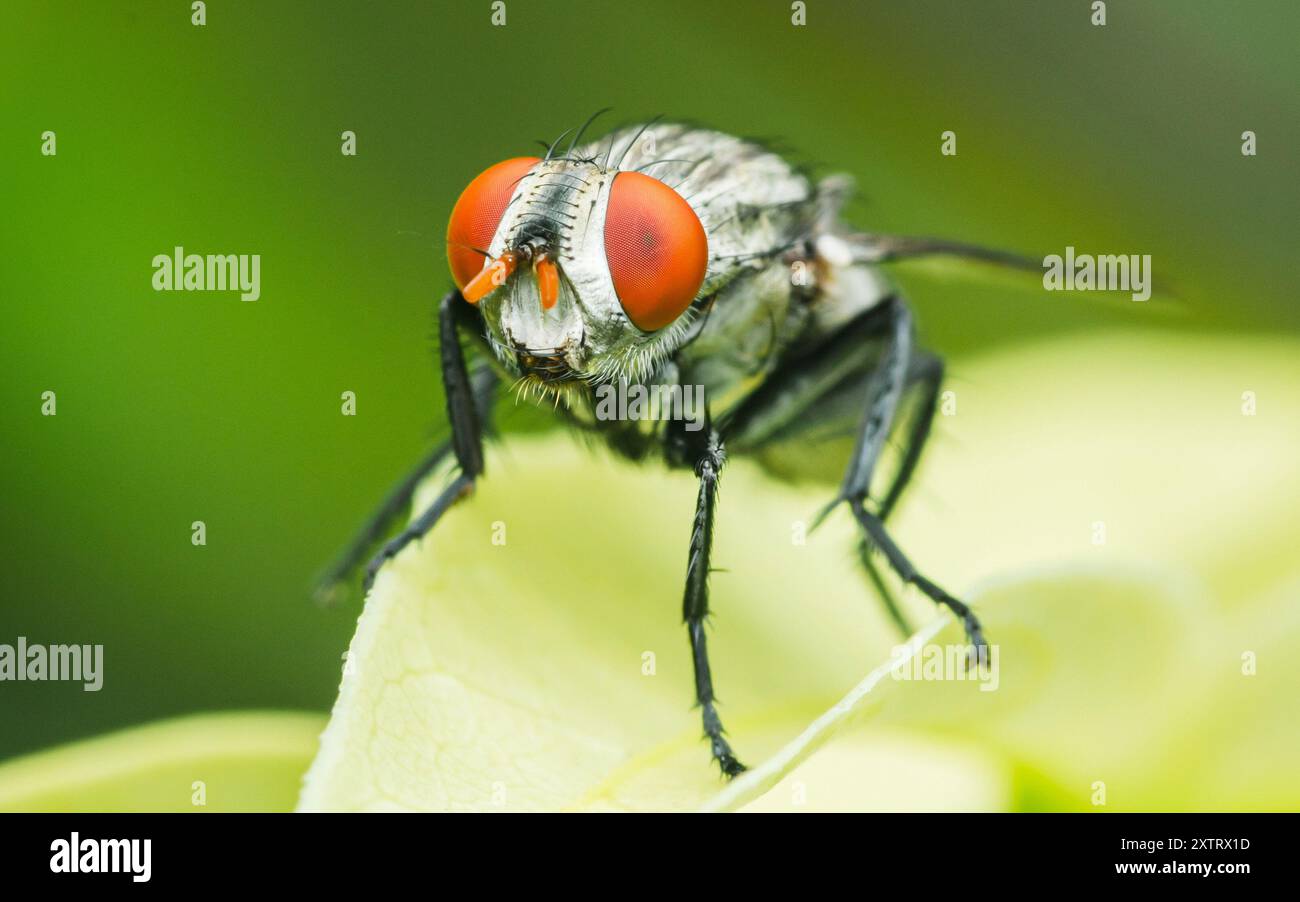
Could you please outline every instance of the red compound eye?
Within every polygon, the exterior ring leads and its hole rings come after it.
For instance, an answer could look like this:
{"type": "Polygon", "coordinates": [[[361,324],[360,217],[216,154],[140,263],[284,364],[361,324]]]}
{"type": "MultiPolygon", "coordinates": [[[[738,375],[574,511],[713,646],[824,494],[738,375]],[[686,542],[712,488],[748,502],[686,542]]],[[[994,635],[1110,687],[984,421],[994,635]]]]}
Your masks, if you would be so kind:
{"type": "Polygon", "coordinates": [[[499,225],[505,209],[519,182],[540,159],[535,157],[520,157],[506,160],[487,169],[475,178],[463,192],[453,208],[447,231],[447,255],[450,268],[458,288],[462,289],[483,269],[486,258],[480,251],[486,252],[499,225]]]}
{"type": "Polygon", "coordinates": [[[617,173],[611,188],[604,233],[606,255],[615,290],[627,317],[642,331],[655,331],[673,322],[694,301],[706,274],[709,243],[704,229],[690,205],[670,187],[658,180],[638,172],[617,173]]]}

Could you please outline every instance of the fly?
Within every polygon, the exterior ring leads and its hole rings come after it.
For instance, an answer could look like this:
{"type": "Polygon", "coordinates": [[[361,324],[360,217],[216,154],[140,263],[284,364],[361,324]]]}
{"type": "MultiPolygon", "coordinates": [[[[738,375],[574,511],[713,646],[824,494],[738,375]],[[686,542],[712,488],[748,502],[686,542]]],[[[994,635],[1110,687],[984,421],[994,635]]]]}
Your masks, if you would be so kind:
{"type": "Polygon", "coordinates": [[[545,404],[567,426],[590,433],[633,461],[660,455],[670,467],[691,469],[699,481],[681,604],[694,665],[695,693],[713,758],[729,778],[746,769],[729,745],[716,705],[706,642],[711,546],[720,475],[729,454],[748,456],[776,474],[804,476],[831,457],[837,438],[850,437],[834,459],[840,487],[817,520],[844,504],[861,527],[861,561],[899,628],[908,628],[876,567],[873,548],[900,578],[952,613],[962,623],[973,656],[988,655],[981,623],[971,608],[921,573],[890,535],[885,523],[913,474],[931,427],[944,371],[942,358],[914,345],[912,313],[877,264],[940,253],[1036,269],[1031,261],[962,243],[857,233],[839,219],[851,183],[841,175],[816,182],[761,143],[694,126],[652,121],[579,147],[583,126],[562,153],[515,157],[487,168],[467,186],[451,212],[446,251],[455,285],[438,304],[439,356],[451,435],[399,484],[328,573],[323,588],[339,586],[408,505],[419,482],[452,453],[458,473],[433,504],[368,560],[362,581],[367,591],[384,563],[431,530],[446,510],[484,476],[483,441],[498,388],[504,383],[545,404]],[[703,408],[694,419],[663,416],[662,403],[637,416],[603,416],[600,400],[612,388],[656,388],[663,399],[698,392],[703,408]],[[891,436],[901,445],[893,467],[878,467],[891,436]],[[462,339],[472,348],[473,368],[468,367],[462,339]]]}

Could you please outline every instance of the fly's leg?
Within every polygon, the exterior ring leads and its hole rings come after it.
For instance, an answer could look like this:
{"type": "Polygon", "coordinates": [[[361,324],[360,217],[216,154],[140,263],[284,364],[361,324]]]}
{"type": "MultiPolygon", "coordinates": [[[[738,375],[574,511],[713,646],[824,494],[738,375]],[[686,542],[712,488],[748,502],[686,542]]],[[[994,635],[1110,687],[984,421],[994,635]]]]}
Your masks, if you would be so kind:
{"type": "MultiPolygon", "coordinates": [[[[888,360],[891,350],[902,360],[909,357],[904,386],[891,410],[901,404],[904,394],[918,384],[921,388],[905,437],[900,462],[878,511],[885,520],[914,472],[929,432],[943,372],[941,360],[925,351],[898,355],[896,309],[901,302],[891,297],[868,309],[827,338],[787,361],[739,410],[730,414],[723,428],[733,446],[745,453],[760,455],[775,446],[795,447],[800,454],[815,446],[817,435],[857,434],[861,426],[861,396],[865,387],[874,392],[881,379],[877,371],[896,372],[897,365],[888,360]]],[[[912,633],[889,587],[881,577],[865,536],[858,549],[862,566],[892,621],[905,636],[912,633]]],[[[890,413],[881,427],[877,452],[894,424],[895,414],[890,413]]],[[[904,327],[901,340],[910,343],[910,335],[904,327]]]]}
{"type": "Polygon", "coordinates": [[[970,663],[986,664],[989,652],[980,622],[970,607],[918,572],[911,562],[889,536],[880,518],[866,510],[861,498],[849,499],[850,509],[873,543],[883,553],[890,565],[904,582],[913,584],[937,604],[949,608],[962,624],[968,640],[972,647],[970,663]]]}
{"type": "MultiPolygon", "coordinates": [[[[879,516],[882,521],[886,519],[911,479],[931,430],[944,368],[941,358],[919,350],[914,357],[908,379],[908,383],[920,382],[923,393],[904,446],[902,461],[886,494],[879,506],[879,516]]],[[[858,545],[859,560],[873,587],[883,603],[890,618],[904,637],[912,635],[913,629],[902,612],[892,591],[882,578],[872,555],[871,543],[864,538],[858,545]]]]}
{"type": "Polygon", "coordinates": [[[904,638],[910,636],[914,631],[904,615],[893,592],[883,579],[872,555],[872,547],[867,539],[863,538],[858,545],[859,562],[868,576],[873,588],[881,600],[889,617],[904,638]]]}
{"type": "MultiPolygon", "coordinates": [[[[846,502],[871,543],[882,552],[890,566],[904,582],[914,585],[934,602],[949,609],[962,623],[974,655],[983,663],[987,655],[987,646],[979,620],[969,607],[920,573],[888,534],[883,521],[887,508],[883,502],[875,513],[868,510],[865,504],[875,466],[898,410],[912,355],[912,322],[910,313],[901,299],[893,298],[890,303],[890,329],[887,348],[870,380],[867,407],[860,426],[853,454],[837,499],[823,512],[822,516],[839,503],[846,502]]],[[[908,450],[900,470],[900,476],[884,501],[892,506],[905,481],[919,457],[919,448],[908,450]]],[[[934,409],[931,403],[929,415],[923,413],[922,419],[929,419],[934,409]]],[[[928,421],[923,429],[928,434],[928,421]]]]}
{"type": "Polygon", "coordinates": [[[363,592],[368,593],[380,568],[391,558],[395,556],[413,541],[420,539],[430,531],[449,507],[457,500],[471,491],[474,484],[474,478],[462,472],[440,493],[434,503],[400,533],[385,543],[377,554],[373,556],[366,566],[363,580],[363,592]]]}
{"type": "Polygon", "coordinates": [[[726,777],[735,777],[746,769],[734,756],[717,712],[707,649],[705,623],[708,613],[708,584],[712,538],[720,472],[725,460],[725,451],[718,433],[711,428],[695,462],[695,472],[699,480],[699,490],[691,538],[683,606],[683,618],[688,630],[693,660],[697,702],[701,709],[704,732],[710,743],[711,752],[726,777]]]}
{"type": "Polygon", "coordinates": [[[887,519],[913,475],[931,431],[944,373],[944,362],[938,356],[919,350],[913,358],[911,370],[908,381],[921,384],[923,393],[904,448],[903,457],[893,482],[879,505],[879,516],[882,521],[887,519]]]}
{"type": "Polygon", "coordinates": [[[348,592],[347,581],[350,574],[362,563],[372,546],[387,530],[409,503],[418,484],[441,463],[452,450],[449,440],[438,445],[394,487],[316,582],[314,595],[319,603],[328,606],[338,603],[348,592]]]}
{"type": "Polygon", "coordinates": [[[366,566],[362,589],[368,592],[379,569],[409,544],[427,534],[455,501],[472,490],[475,480],[483,473],[482,423],[467,370],[458,332],[462,319],[472,308],[463,301],[458,291],[452,290],[442,300],[439,307],[439,354],[449,422],[451,427],[451,446],[459,467],[459,474],[439,495],[434,503],[400,533],[385,544],[366,566]]]}
{"type": "MultiPolygon", "coordinates": [[[[418,485],[443,462],[452,451],[452,441],[447,440],[440,443],[390,491],[381,504],[371,515],[316,583],[316,597],[323,604],[333,604],[346,590],[346,583],[351,573],[364,562],[371,549],[409,505],[418,485]]],[[[477,411],[486,431],[491,431],[488,419],[498,380],[490,366],[484,365],[477,368],[470,376],[477,411]]]]}
{"type": "MultiPolygon", "coordinates": [[[[908,383],[921,383],[923,393],[906,439],[899,468],[879,507],[879,516],[882,522],[886,519],[911,479],[931,430],[944,370],[943,359],[923,351],[918,351],[913,358],[908,383]]],[[[889,616],[904,637],[912,635],[913,630],[903,614],[892,591],[882,578],[873,558],[871,543],[864,538],[858,545],[859,560],[889,616]]]]}
{"type": "Polygon", "coordinates": [[[892,297],[886,301],[888,319],[885,350],[868,381],[867,406],[859,426],[851,459],[838,496],[822,513],[822,517],[839,502],[866,498],[875,468],[895,419],[906,383],[906,378],[912,355],[912,321],[910,311],[899,297],[892,297]]]}

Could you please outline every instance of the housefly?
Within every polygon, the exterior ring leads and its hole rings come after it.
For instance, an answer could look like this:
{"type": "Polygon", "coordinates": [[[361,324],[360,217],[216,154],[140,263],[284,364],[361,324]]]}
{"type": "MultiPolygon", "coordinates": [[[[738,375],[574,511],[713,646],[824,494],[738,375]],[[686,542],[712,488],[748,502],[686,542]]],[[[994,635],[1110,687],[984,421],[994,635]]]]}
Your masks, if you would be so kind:
{"type": "Polygon", "coordinates": [[[851,187],[847,178],[833,176],[817,182],[764,144],[699,127],[651,120],[580,145],[585,124],[559,153],[560,136],[541,156],[516,156],[489,167],[470,182],[451,211],[445,245],[454,284],[438,306],[439,357],[451,434],[393,492],[327,574],[322,586],[335,588],[359,565],[409,502],[418,483],[450,454],[457,472],[435,501],[369,559],[363,579],[367,590],[384,563],[431,530],[445,511],[484,477],[483,441],[496,391],[502,384],[543,403],[570,427],[597,436],[620,454],[637,461],[655,457],[696,474],[698,490],[686,561],[682,608],[693,660],[696,697],[713,758],[728,778],[745,770],[727,740],[717,709],[706,642],[710,556],[720,474],[729,455],[745,455],[782,476],[808,476],[830,463],[839,471],[839,489],[820,516],[844,504],[861,527],[861,561],[900,628],[905,625],[875,564],[879,555],[904,583],[914,586],[961,621],[974,656],[988,653],[976,613],[917,569],[885,525],[915,469],[931,427],[943,373],[942,358],[914,346],[912,315],[878,265],[924,254],[949,254],[1014,265],[1026,260],[960,243],[857,233],[839,220],[851,187]],[[600,398],[612,388],[658,388],[661,402],[634,416],[603,416],[600,398]],[[701,391],[704,409],[694,418],[666,416],[663,408],[689,392],[701,391]],[[887,441],[898,446],[883,467],[887,441]]]}

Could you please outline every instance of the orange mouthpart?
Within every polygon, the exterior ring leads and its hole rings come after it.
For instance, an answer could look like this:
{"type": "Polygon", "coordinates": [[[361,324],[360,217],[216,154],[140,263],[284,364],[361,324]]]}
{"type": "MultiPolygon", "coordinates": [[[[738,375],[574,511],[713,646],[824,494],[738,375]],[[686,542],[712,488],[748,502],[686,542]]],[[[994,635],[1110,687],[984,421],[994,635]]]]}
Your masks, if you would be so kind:
{"type": "Polygon", "coordinates": [[[462,295],[467,302],[474,304],[503,284],[516,268],[518,261],[515,253],[507,251],[484,268],[466,284],[462,290],[462,295]]]}
{"type": "Polygon", "coordinates": [[[539,293],[543,309],[548,310],[554,307],[558,300],[559,288],[559,280],[558,271],[555,263],[544,254],[538,257],[535,266],[536,277],[538,281],[539,293]]]}

